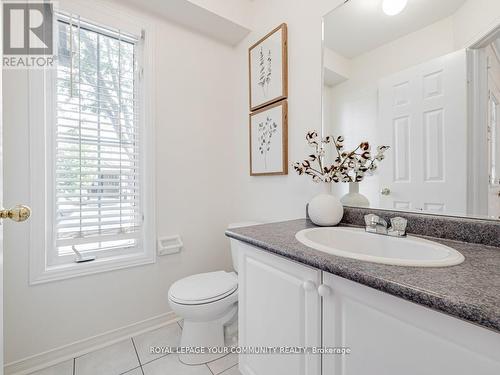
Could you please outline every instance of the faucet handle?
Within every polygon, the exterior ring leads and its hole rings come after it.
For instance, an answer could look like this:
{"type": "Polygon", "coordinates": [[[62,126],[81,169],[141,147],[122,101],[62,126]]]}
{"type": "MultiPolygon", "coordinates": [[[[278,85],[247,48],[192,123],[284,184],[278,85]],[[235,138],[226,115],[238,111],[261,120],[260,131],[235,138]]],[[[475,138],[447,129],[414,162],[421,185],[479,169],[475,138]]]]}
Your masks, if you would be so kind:
{"type": "Polygon", "coordinates": [[[387,234],[387,225],[388,227],[387,221],[380,217],[374,214],[369,214],[364,217],[366,226],[365,229],[368,232],[372,233],[387,234]]]}
{"type": "Polygon", "coordinates": [[[371,227],[376,225],[380,220],[380,217],[374,214],[368,214],[364,216],[365,223],[367,227],[371,227]]]}
{"type": "Polygon", "coordinates": [[[408,223],[407,219],[400,217],[395,217],[390,220],[391,222],[391,228],[390,232],[395,235],[400,236],[405,236],[406,234],[407,223],[408,223]]]}
{"type": "Polygon", "coordinates": [[[372,228],[376,226],[380,219],[380,217],[374,214],[367,214],[369,215],[365,215],[365,220],[366,228],[372,228]]]}

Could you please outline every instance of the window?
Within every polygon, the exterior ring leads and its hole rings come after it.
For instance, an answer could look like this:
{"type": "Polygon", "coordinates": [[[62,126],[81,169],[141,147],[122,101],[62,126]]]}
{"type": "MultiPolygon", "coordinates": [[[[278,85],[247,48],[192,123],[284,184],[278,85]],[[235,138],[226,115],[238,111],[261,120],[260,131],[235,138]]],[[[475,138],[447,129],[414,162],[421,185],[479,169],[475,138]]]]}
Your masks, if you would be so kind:
{"type": "Polygon", "coordinates": [[[44,180],[48,181],[45,188],[46,210],[51,214],[46,216],[45,255],[37,258],[39,263],[43,260],[43,268],[35,261],[38,271],[31,281],[69,277],[155,261],[151,238],[154,216],[152,212],[152,179],[147,170],[151,141],[145,114],[145,86],[143,81],[144,43],[145,37],[143,31],[137,35],[85,20],[75,15],[57,13],[55,25],[57,52],[57,68],[45,73],[45,95],[46,115],[44,180]]]}

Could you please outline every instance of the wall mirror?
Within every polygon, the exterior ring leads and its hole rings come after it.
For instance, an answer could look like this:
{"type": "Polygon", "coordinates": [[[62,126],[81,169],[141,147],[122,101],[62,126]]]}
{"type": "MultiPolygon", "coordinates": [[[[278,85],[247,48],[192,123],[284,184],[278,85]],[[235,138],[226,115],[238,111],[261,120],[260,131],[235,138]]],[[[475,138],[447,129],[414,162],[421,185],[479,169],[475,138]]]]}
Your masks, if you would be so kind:
{"type": "Polygon", "coordinates": [[[391,146],[375,174],[358,183],[337,183],[333,193],[346,198],[346,205],[494,219],[500,219],[500,2],[484,0],[479,8],[476,0],[349,0],[323,17],[323,127],[325,134],[344,136],[346,149],[353,148],[363,141],[369,141],[373,150],[378,144],[391,146]]]}

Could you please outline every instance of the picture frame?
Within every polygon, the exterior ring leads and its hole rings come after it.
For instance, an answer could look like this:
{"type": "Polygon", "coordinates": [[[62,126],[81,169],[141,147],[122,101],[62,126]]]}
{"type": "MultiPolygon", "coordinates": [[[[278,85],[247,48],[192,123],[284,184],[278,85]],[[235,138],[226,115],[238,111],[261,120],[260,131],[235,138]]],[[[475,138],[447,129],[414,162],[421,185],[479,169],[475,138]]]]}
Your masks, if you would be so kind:
{"type": "Polygon", "coordinates": [[[250,176],[263,176],[284,175],[288,175],[288,104],[286,99],[260,109],[254,112],[249,115],[249,135],[250,157],[250,176]]]}
{"type": "Polygon", "coordinates": [[[258,41],[249,48],[248,56],[249,64],[249,103],[250,111],[254,111],[268,105],[287,98],[288,94],[288,62],[287,39],[287,24],[283,23],[258,41]]]}

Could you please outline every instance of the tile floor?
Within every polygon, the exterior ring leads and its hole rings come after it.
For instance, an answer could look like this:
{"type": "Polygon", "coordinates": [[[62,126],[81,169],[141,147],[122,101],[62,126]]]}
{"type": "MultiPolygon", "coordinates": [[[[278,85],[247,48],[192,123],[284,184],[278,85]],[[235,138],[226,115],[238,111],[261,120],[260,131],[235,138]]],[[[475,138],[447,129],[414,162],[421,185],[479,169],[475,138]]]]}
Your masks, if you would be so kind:
{"type": "Polygon", "coordinates": [[[177,355],[173,354],[161,355],[150,354],[150,346],[179,346],[182,324],[175,323],[132,338],[59,364],[30,374],[31,375],[162,375],[241,375],[238,369],[238,362],[237,355],[230,354],[205,365],[193,366],[186,365],[180,362],[177,355]]]}

